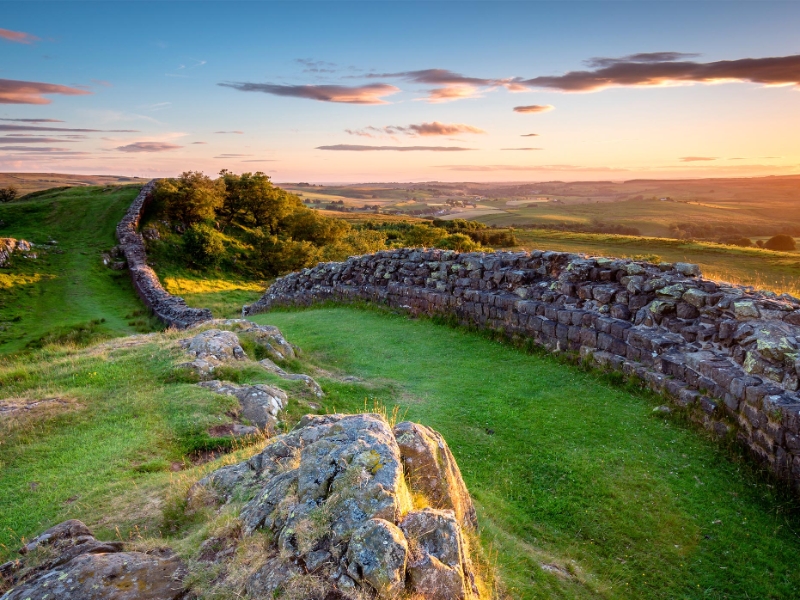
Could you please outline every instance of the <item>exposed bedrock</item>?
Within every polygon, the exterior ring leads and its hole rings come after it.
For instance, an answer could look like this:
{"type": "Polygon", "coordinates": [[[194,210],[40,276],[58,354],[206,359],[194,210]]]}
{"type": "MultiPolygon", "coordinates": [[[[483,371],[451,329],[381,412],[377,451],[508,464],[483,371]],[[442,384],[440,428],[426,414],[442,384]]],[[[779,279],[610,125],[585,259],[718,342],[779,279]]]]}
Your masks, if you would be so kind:
{"type": "Polygon", "coordinates": [[[189,307],[182,298],[170,294],[164,289],[152,268],[147,265],[144,239],[138,231],[139,222],[155,185],[155,179],[144,186],[129,208],[126,214],[117,226],[116,235],[126,260],[133,285],[140,298],[164,324],[181,329],[213,319],[210,309],[200,309],[189,307]]]}
{"type": "Polygon", "coordinates": [[[307,415],[294,431],[275,438],[263,451],[244,462],[219,469],[195,485],[190,492],[190,505],[240,503],[238,511],[243,537],[267,531],[270,543],[245,585],[251,597],[273,597],[289,590],[302,590],[313,583],[316,590],[303,598],[395,598],[404,593],[421,600],[467,599],[478,597],[465,534],[476,525],[472,503],[454,460],[440,466],[426,465],[429,455],[415,447],[410,455],[401,439],[405,434],[418,437],[420,446],[442,445],[441,455],[453,458],[440,434],[411,423],[402,423],[393,429],[377,415],[307,415]],[[406,467],[411,459],[425,470],[424,484],[406,467]]]}
{"type": "Polygon", "coordinates": [[[369,301],[419,314],[449,316],[461,324],[503,332],[510,337],[529,338],[552,351],[573,351],[600,367],[640,378],[653,390],[665,394],[719,436],[733,434],[763,464],[800,491],[800,398],[797,393],[800,370],[800,301],[794,297],[703,279],[697,265],[686,263],[650,263],[557,252],[458,253],[439,250],[400,249],[352,258],[340,263],[326,263],[279,278],[255,304],[243,308],[244,317],[279,306],[308,305],[325,301],[369,301]]]}

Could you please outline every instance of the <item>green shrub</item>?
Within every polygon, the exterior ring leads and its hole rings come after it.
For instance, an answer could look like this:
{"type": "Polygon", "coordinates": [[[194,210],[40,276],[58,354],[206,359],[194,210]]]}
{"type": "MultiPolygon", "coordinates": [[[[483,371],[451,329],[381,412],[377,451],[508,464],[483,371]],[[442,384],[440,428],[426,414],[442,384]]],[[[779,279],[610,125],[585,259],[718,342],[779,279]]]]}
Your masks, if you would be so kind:
{"type": "Polygon", "coordinates": [[[484,249],[480,243],[476,242],[468,235],[460,233],[454,233],[443,238],[436,244],[437,248],[453,250],[460,252],[472,252],[484,249]]]}
{"type": "Polygon", "coordinates": [[[182,237],[183,250],[187,257],[195,264],[201,266],[216,266],[224,255],[225,250],[221,235],[209,225],[205,224],[195,224],[188,228],[182,237]]]}
{"type": "Polygon", "coordinates": [[[792,251],[796,250],[796,245],[793,237],[785,234],[779,234],[772,237],[764,243],[764,248],[777,251],[792,251]]]}

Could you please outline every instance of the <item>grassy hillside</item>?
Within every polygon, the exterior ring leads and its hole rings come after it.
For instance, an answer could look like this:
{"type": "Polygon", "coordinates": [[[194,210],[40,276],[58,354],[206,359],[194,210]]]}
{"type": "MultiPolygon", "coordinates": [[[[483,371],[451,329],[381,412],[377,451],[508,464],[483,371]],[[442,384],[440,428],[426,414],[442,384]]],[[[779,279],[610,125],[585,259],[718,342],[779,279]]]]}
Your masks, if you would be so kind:
{"type": "MultiPolygon", "coordinates": [[[[800,550],[798,504],[701,434],[652,410],[658,399],[627,389],[545,355],[529,355],[472,333],[388,313],[348,308],[322,308],[260,315],[256,320],[277,325],[305,351],[293,369],[315,373],[327,394],[321,401],[303,396],[302,388],[279,381],[252,363],[239,363],[222,375],[238,382],[271,382],[290,390],[289,422],[310,410],[309,400],[321,403],[320,412],[350,412],[399,405],[402,416],[439,429],[449,442],[478,505],[484,554],[496,565],[510,598],[622,598],[630,600],[688,598],[793,598],[800,581],[793,559],[800,550]],[[363,381],[342,382],[341,375],[355,375],[363,381]]],[[[11,420],[0,419],[0,561],[11,554],[21,538],[66,518],[82,518],[102,536],[130,539],[144,548],[167,544],[189,557],[208,533],[198,518],[184,515],[180,501],[189,485],[211,469],[256,452],[262,443],[241,444],[234,454],[200,465],[208,450],[231,445],[208,435],[208,426],[228,421],[231,401],[197,387],[173,368],[186,358],[175,342],[179,332],[110,341],[82,350],[50,348],[29,359],[14,359],[0,366],[0,388],[5,405],[47,400],[11,420]]]]}
{"type": "Polygon", "coordinates": [[[91,175],[65,174],[55,173],[0,173],[0,188],[11,186],[15,187],[19,190],[19,194],[23,195],[38,191],[60,187],[128,185],[138,183],[147,183],[147,179],[125,176],[91,175]]]}
{"type": "Polygon", "coordinates": [[[36,259],[27,259],[15,253],[11,266],[0,269],[0,354],[17,351],[38,340],[120,335],[150,330],[153,324],[135,294],[126,271],[112,271],[102,264],[101,253],[115,245],[114,229],[139,190],[138,186],[108,188],[88,187],[37,193],[32,197],[0,205],[0,236],[26,239],[35,244],[36,259]]]}

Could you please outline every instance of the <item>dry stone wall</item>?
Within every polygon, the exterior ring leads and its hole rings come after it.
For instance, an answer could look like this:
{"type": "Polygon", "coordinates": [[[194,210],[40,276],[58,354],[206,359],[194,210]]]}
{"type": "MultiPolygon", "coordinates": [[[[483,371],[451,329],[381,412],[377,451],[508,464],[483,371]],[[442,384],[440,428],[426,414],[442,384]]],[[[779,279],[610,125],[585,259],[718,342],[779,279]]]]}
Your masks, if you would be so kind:
{"type": "Polygon", "coordinates": [[[155,272],[147,265],[144,241],[138,230],[140,220],[150,198],[155,184],[155,179],[144,186],[129,208],[126,214],[117,226],[116,235],[125,257],[134,287],[141,300],[148,306],[164,324],[181,329],[207,321],[213,318],[210,310],[189,307],[182,298],[169,294],[161,285],[155,272]]]}
{"type": "Polygon", "coordinates": [[[657,264],[556,252],[455,253],[451,251],[404,249],[354,257],[340,263],[325,263],[278,279],[258,302],[242,309],[245,316],[280,306],[307,305],[327,300],[376,302],[416,314],[451,316],[461,324],[500,331],[511,337],[528,338],[553,351],[571,351],[601,367],[643,380],[651,389],[664,394],[719,436],[734,436],[763,464],[800,491],[800,397],[797,392],[800,367],[800,301],[794,297],[703,279],[697,265],[685,263],[657,264]]]}

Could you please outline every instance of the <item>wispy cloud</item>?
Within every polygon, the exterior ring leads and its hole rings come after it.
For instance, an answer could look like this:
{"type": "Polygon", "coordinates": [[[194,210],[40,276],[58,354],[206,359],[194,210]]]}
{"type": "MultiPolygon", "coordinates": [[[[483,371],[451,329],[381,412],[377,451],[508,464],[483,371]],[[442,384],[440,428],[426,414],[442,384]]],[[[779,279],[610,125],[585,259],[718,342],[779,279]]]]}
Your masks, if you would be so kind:
{"type": "Polygon", "coordinates": [[[800,54],[781,57],[749,58],[702,63],[686,59],[697,55],[672,52],[634,54],[620,58],[594,58],[587,61],[591,70],[571,71],[559,76],[542,76],[520,81],[522,85],[534,88],[546,88],[569,92],[591,92],[611,87],[630,86],[646,87],[692,83],[749,82],[771,86],[780,85],[800,85],[800,54]]]}
{"type": "Polygon", "coordinates": [[[192,145],[205,145],[208,143],[204,141],[195,141],[197,142],[192,142],[192,145]]]}
{"type": "Polygon", "coordinates": [[[169,151],[182,148],[182,146],[164,142],[138,142],[115,148],[115,150],[123,152],[132,153],[148,152],[148,153],[169,151]]]}
{"type": "Polygon", "coordinates": [[[552,111],[555,107],[551,105],[528,105],[526,106],[518,106],[513,108],[513,111],[519,113],[539,113],[552,111]]]}
{"type": "Polygon", "coordinates": [[[139,108],[150,111],[156,111],[163,110],[169,108],[172,104],[172,102],[159,102],[161,103],[156,103],[145,105],[140,106],[139,108]]]}
{"type": "Polygon", "coordinates": [[[266,162],[277,162],[277,160],[275,159],[249,159],[240,161],[241,162],[249,163],[266,162]]]}
{"type": "Polygon", "coordinates": [[[56,119],[24,118],[0,118],[0,121],[9,122],[39,123],[63,123],[64,121],[56,119]]]}
{"type": "Polygon", "coordinates": [[[382,127],[369,126],[359,130],[345,129],[348,134],[365,137],[375,137],[383,135],[391,136],[400,135],[404,135],[416,137],[450,136],[464,133],[479,134],[485,134],[485,131],[477,127],[465,124],[459,123],[448,124],[436,121],[428,123],[412,124],[405,126],[397,126],[393,125],[382,127]]]}
{"type": "Polygon", "coordinates": [[[5,79],[0,79],[0,104],[35,104],[39,105],[52,103],[50,99],[43,97],[46,95],[56,94],[69,95],[86,95],[92,93],[86,90],[55,84],[5,79]]]}
{"type": "Polygon", "coordinates": [[[0,28],[0,38],[8,41],[25,44],[31,44],[41,39],[28,33],[4,29],[0,28]]]}
{"type": "Polygon", "coordinates": [[[62,139],[50,137],[24,136],[21,135],[17,136],[8,136],[0,137],[0,144],[13,143],[33,144],[44,143],[74,143],[74,140],[62,139]]]}
{"type": "Polygon", "coordinates": [[[694,156],[686,156],[678,158],[682,162],[694,162],[709,161],[713,161],[718,159],[718,157],[694,156]]]}
{"type": "Polygon", "coordinates": [[[231,131],[216,131],[213,133],[218,134],[236,134],[240,135],[244,134],[244,132],[239,130],[233,130],[231,131]]]}
{"type": "Polygon", "coordinates": [[[295,62],[304,66],[303,72],[308,73],[321,74],[334,73],[338,71],[338,65],[335,63],[320,60],[304,59],[296,59],[295,62]]]}
{"type": "Polygon", "coordinates": [[[500,150],[507,151],[532,151],[541,150],[544,148],[534,147],[522,147],[518,148],[503,148],[500,150]]]}
{"type": "Polygon", "coordinates": [[[0,151],[9,152],[32,154],[63,155],[85,155],[90,154],[87,152],[75,151],[59,147],[39,147],[17,146],[0,146],[0,151]]]}
{"type": "Polygon", "coordinates": [[[418,84],[440,86],[429,90],[425,100],[432,103],[440,103],[463,99],[480,97],[482,89],[503,87],[510,91],[524,91],[528,89],[519,84],[516,78],[479,78],[466,76],[446,69],[425,69],[423,70],[407,71],[388,73],[371,73],[363,76],[367,78],[399,79],[418,84]]]}
{"type": "Polygon", "coordinates": [[[321,150],[344,151],[394,151],[403,152],[422,151],[445,152],[464,151],[475,150],[471,148],[448,146],[380,146],[358,145],[338,144],[338,145],[319,146],[315,149],[321,150]]]}
{"type": "Polygon", "coordinates": [[[91,79],[92,83],[93,83],[100,86],[107,87],[113,87],[113,84],[105,80],[95,79],[91,79]]]}
{"type": "Polygon", "coordinates": [[[540,135],[536,133],[531,133],[529,134],[521,134],[521,137],[537,137],[540,135]]]}
{"type": "Polygon", "coordinates": [[[244,157],[253,156],[253,154],[241,154],[231,153],[227,153],[225,154],[221,154],[217,156],[214,156],[215,159],[226,158],[237,158],[244,157]]]}
{"type": "Polygon", "coordinates": [[[98,132],[109,133],[138,133],[138,130],[113,130],[101,129],[79,128],[70,128],[28,125],[12,125],[0,124],[0,131],[13,132],[27,131],[48,132],[61,132],[84,133],[94,133],[98,132]]]}
{"type": "Polygon", "coordinates": [[[263,83],[239,82],[227,82],[217,84],[245,92],[259,92],[279,96],[303,98],[326,102],[357,104],[387,104],[383,97],[394,94],[400,91],[397,87],[386,84],[372,84],[352,87],[337,85],[284,85],[263,83]]]}
{"type": "Polygon", "coordinates": [[[550,172],[625,172],[629,169],[607,167],[595,167],[572,165],[537,165],[533,166],[519,165],[439,165],[438,168],[455,171],[476,172],[507,171],[550,172]]]}

